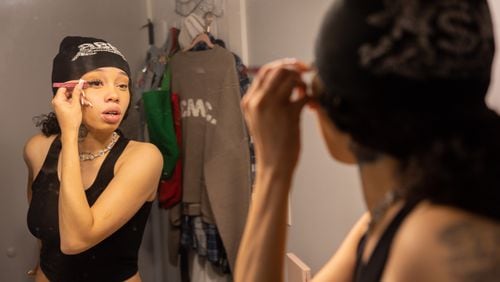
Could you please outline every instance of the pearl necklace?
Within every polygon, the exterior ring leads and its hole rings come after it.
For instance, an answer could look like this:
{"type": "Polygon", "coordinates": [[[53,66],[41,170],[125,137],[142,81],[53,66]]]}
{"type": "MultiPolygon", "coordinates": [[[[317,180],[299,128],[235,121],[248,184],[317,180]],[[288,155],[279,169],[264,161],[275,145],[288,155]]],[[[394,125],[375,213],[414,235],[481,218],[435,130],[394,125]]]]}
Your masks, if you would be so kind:
{"type": "Polygon", "coordinates": [[[95,159],[104,155],[111,150],[116,143],[119,137],[119,135],[115,132],[113,132],[111,139],[111,141],[104,149],[100,150],[96,153],[84,152],[79,154],[80,161],[91,161],[95,159]]]}

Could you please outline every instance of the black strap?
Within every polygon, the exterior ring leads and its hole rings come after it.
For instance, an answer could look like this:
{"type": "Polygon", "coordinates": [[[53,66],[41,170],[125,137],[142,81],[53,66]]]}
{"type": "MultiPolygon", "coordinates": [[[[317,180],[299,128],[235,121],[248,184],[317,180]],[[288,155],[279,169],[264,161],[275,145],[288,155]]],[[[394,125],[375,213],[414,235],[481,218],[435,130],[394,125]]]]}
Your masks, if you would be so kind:
{"type": "Polygon", "coordinates": [[[126,147],[130,140],[125,137],[118,131],[120,137],[115,144],[106,157],[100,169],[96,178],[99,182],[109,183],[114,176],[114,174],[108,172],[113,172],[117,160],[122,153],[126,147]]]}
{"type": "MultiPolygon", "coordinates": [[[[54,173],[57,175],[57,165],[59,156],[62,146],[60,139],[60,134],[54,140],[51,145],[48,152],[45,160],[42,166],[41,171],[46,175],[54,173]]],[[[125,148],[130,140],[123,136],[123,134],[118,130],[120,137],[117,142],[110,151],[103,163],[99,173],[103,171],[107,171],[114,168],[114,164],[125,148]]],[[[96,179],[100,176],[98,175],[96,179]]],[[[113,177],[111,174],[111,178],[113,177]]]]}
{"type": "Polygon", "coordinates": [[[400,226],[406,217],[413,209],[419,201],[412,201],[406,203],[402,209],[397,214],[384,232],[377,244],[367,263],[363,264],[362,258],[366,244],[367,236],[366,234],[362,237],[358,246],[356,269],[355,277],[354,281],[363,282],[367,282],[371,281],[376,282],[380,281],[391,249],[392,242],[400,226]]]}
{"type": "Polygon", "coordinates": [[[93,184],[85,191],[87,196],[88,203],[92,206],[113,178],[114,176],[114,167],[117,160],[124,150],[130,140],[126,138],[120,134],[120,138],[118,139],[116,143],[105,158],[100,168],[93,184]]]}
{"type": "MultiPolygon", "coordinates": [[[[104,160],[93,184],[86,191],[89,204],[92,204],[96,200],[98,196],[111,180],[114,176],[114,166],[117,160],[124,150],[130,140],[124,137],[122,133],[118,131],[120,137],[117,141],[104,160]],[[95,185],[100,189],[94,189],[95,185]]],[[[57,136],[52,143],[40,172],[37,176],[32,186],[35,188],[39,181],[48,181],[47,178],[53,179],[50,181],[58,181],[57,172],[57,165],[59,156],[62,146],[60,139],[60,136],[57,136]]]]}
{"type": "Polygon", "coordinates": [[[59,154],[61,147],[60,137],[58,135],[53,141],[49,149],[46,157],[40,171],[33,181],[32,188],[33,190],[37,189],[39,184],[48,181],[54,177],[57,179],[57,166],[59,154]]]}
{"type": "Polygon", "coordinates": [[[57,166],[60,150],[61,152],[62,145],[60,140],[60,136],[58,134],[54,140],[51,145],[47,154],[45,161],[43,165],[44,172],[50,173],[55,171],[57,174],[57,166]]]}

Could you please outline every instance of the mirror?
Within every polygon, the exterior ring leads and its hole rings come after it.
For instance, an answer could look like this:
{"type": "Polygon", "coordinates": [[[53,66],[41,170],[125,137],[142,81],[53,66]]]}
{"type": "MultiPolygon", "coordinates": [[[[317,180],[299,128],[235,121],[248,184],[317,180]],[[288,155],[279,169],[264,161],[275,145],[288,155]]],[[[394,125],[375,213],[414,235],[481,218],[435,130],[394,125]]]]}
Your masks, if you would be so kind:
{"type": "MultiPolygon", "coordinates": [[[[37,261],[38,246],[26,225],[27,204],[25,191],[27,172],[21,157],[26,140],[39,131],[33,125],[31,117],[51,111],[51,89],[50,80],[52,61],[62,38],[67,35],[85,35],[104,38],[120,49],[127,58],[135,81],[144,68],[147,53],[151,46],[147,27],[143,28],[151,18],[154,28],[154,45],[160,49],[165,44],[171,28],[181,28],[185,17],[193,10],[198,10],[198,18],[192,18],[191,27],[206,25],[206,20],[211,21],[209,32],[226,43],[226,49],[239,56],[247,67],[257,67],[278,58],[293,57],[308,62],[313,61],[315,39],[323,14],[332,1],[297,1],[256,0],[224,1],[194,0],[100,1],[96,0],[80,1],[54,0],[50,1],[7,0],[0,2],[0,26],[3,40],[0,49],[3,63],[0,67],[1,84],[0,123],[4,133],[0,174],[5,182],[3,190],[7,196],[0,199],[3,213],[10,215],[1,219],[6,228],[1,237],[5,247],[5,255],[0,258],[0,281],[30,281],[26,273],[37,261]]],[[[352,224],[364,210],[360,192],[356,169],[332,162],[318,133],[316,122],[312,114],[306,111],[303,120],[303,157],[298,167],[292,193],[289,218],[290,232],[288,247],[300,254],[307,254],[306,262],[315,274],[337,247],[352,224]],[[333,212],[326,214],[322,207],[327,207],[333,212]],[[342,189],[330,189],[333,184],[342,189]]],[[[166,243],[172,216],[171,212],[154,205],[144,235],[140,252],[139,267],[143,281],[180,281],[179,266],[172,265],[168,257],[170,249],[166,243]]],[[[141,139],[150,132],[141,128],[141,113],[135,108],[141,97],[141,93],[134,93],[130,114],[122,128],[123,132],[132,139],[141,139]]],[[[188,97],[180,106],[185,115],[197,115],[213,125],[212,103],[188,97]]],[[[498,59],[495,65],[495,77],[488,98],[489,106],[500,109],[498,70],[498,59]]],[[[500,17],[500,2],[489,1],[494,17],[500,17]]],[[[500,26],[495,31],[499,37],[500,26]]],[[[197,69],[201,73],[207,69],[197,69]]]]}

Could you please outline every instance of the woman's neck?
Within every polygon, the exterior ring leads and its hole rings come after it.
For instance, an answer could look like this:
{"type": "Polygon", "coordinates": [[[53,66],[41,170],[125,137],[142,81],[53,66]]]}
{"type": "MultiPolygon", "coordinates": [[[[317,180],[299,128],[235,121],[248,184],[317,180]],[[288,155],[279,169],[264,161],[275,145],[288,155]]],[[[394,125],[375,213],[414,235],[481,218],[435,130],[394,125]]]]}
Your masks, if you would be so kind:
{"type": "Polygon", "coordinates": [[[382,156],[373,162],[360,164],[359,167],[363,190],[364,197],[367,208],[371,212],[380,205],[391,191],[393,192],[401,186],[397,176],[398,162],[394,159],[386,156],[382,156]]]}
{"type": "Polygon", "coordinates": [[[85,137],[81,138],[80,142],[78,147],[80,152],[95,152],[101,150],[109,144],[112,140],[112,138],[113,132],[88,132],[85,137]]]}

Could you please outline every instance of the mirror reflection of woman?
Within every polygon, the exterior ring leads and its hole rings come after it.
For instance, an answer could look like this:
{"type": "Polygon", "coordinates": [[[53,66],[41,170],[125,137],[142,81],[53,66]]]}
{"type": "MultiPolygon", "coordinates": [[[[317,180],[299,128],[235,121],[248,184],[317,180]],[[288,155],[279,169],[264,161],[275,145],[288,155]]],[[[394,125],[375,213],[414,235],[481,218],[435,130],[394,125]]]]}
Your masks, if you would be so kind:
{"type": "Polygon", "coordinates": [[[52,104],[54,112],[43,117],[39,122],[42,132],[29,139],[25,146],[24,156],[28,169],[28,197],[30,204],[28,215],[28,225],[31,233],[40,240],[40,256],[35,275],[35,281],[141,281],[137,266],[138,252],[146,222],[155,196],[163,162],[160,152],[154,145],[130,140],[119,132],[118,127],[127,113],[131,101],[130,82],[131,77],[128,63],[118,49],[104,40],[85,37],[67,37],[61,42],[59,52],[53,60],[52,83],[67,83],[55,89],[52,104]]]}
{"type": "MultiPolygon", "coordinates": [[[[318,75],[314,85],[314,95],[309,96],[302,74],[311,70],[309,66],[296,60],[282,60],[268,64],[260,70],[242,103],[248,125],[253,136],[258,167],[253,200],[238,256],[234,281],[282,281],[286,245],[288,196],[300,150],[300,116],[304,106],[308,105],[316,112],[324,139],[331,155],[339,161],[358,165],[367,212],[357,222],[333,256],[314,277],[314,281],[498,281],[500,261],[500,148],[500,118],[485,105],[485,96],[489,87],[494,51],[491,17],[486,0],[447,1],[402,0],[396,1],[372,0],[336,1],[327,14],[317,41],[315,63],[318,75]],[[292,100],[294,89],[303,94],[292,100]]],[[[312,187],[299,187],[314,193],[312,187]]],[[[336,222],[321,222],[332,226],[336,222]]]]}

